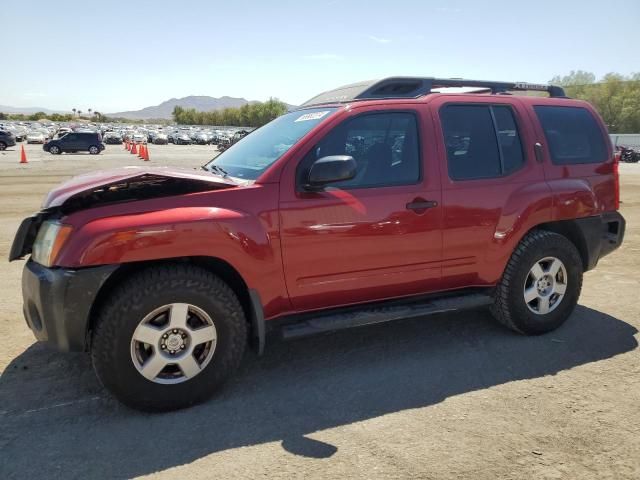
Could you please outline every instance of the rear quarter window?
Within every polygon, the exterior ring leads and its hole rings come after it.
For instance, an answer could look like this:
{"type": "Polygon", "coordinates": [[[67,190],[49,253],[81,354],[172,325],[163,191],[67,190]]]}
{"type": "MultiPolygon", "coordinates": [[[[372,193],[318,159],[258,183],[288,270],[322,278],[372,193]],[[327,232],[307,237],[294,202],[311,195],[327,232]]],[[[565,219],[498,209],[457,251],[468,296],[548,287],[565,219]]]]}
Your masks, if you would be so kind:
{"type": "Polygon", "coordinates": [[[549,106],[535,106],[534,110],[542,126],[553,164],[560,165],[587,164],[602,163],[608,160],[608,151],[603,134],[595,118],[587,109],[579,107],[549,106]]]}

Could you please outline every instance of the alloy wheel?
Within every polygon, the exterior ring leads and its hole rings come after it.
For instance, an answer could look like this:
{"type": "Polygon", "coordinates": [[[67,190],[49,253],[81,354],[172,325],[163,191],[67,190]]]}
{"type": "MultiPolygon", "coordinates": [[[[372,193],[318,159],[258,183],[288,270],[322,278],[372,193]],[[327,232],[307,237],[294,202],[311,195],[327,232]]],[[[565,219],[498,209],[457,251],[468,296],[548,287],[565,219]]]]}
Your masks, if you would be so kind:
{"type": "Polygon", "coordinates": [[[211,360],[215,351],[217,339],[217,331],[212,319],[206,312],[194,305],[183,303],[172,303],[156,309],[147,315],[138,325],[133,334],[131,341],[131,359],[139,373],[154,383],[169,384],[181,383],[198,375],[211,360]]]}
{"type": "Polygon", "coordinates": [[[562,261],[554,257],[546,257],[534,263],[526,277],[523,292],[525,302],[530,311],[539,315],[543,315],[551,312],[560,305],[567,289],[567,282],[568,278],[566,269],[562,261]]]}

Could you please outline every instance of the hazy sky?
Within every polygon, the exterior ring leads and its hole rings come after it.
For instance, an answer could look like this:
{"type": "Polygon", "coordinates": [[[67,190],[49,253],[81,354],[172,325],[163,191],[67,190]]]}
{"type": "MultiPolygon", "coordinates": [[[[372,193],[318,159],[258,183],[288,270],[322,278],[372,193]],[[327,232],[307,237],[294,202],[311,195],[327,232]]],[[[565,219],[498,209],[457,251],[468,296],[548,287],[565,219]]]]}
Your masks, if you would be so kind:
{"type": "Polygon", "coordinates": [[[594,72],[598,77],[612,70],[625,74],[640,70],[640,0],[578,1],[489,1],[349,0],[243,1],[110,1],[32,0],[12,3],[15,8],[2,8],[0,35],[2,62],[0,69],[0,104],[19,107],[36,106],[63,110],[91,108],[106,113],[152,106],[172,97],[192,95],[239,96],[252,100],[266,100],[270,95],[297,105],[321,91],[351,82],[394,75],[442,76],[516,81],[547,82],[551,77],[577,68],[594,72]]]}

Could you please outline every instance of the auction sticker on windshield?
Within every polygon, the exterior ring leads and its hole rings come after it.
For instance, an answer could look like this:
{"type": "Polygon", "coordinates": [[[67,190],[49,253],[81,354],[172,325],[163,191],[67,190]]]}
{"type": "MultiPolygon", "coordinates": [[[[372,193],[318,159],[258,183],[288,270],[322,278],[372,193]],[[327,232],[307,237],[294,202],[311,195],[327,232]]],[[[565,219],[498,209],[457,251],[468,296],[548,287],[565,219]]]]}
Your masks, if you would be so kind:
{"type": "Polygon", "coordinates": [[[316,120],[320,119],[330,113],[330,111],[319,111],[321,112],[317,112],[309,113],[305,114],[296,119],[295,122],[299,122],[312,120],[316,120]]]}

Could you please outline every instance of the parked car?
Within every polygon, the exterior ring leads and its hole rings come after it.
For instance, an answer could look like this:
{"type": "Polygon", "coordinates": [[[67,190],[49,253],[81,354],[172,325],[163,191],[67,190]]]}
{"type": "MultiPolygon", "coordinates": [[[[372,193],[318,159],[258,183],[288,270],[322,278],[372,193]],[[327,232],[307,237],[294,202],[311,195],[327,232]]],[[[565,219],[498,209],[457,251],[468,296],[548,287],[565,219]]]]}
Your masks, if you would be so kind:
{"type": "Polygon", "coordinates": [[[5,130],[0,130],[0,151],[4,151],[7,148],[16,145],[16,140],[15,136],[12,132],[5,130]]]}
{"type": "Polygon", "coordinates": [[[104,134],[103,140],[105,144],[115,144],[113,145],[119,144],[117,145],[122,144],[123,141],[121,136],[118,133],[114,132],[108,132],[104,134]]]}
{"type": "Polygon", "coordinates": [[[238,142],[251,132],[244,130],[240,130],[233,133],[232,137],[227,137],[218,143],[218,150],[223,152],[233,145],[238,142]]]}
{"type": "Polygon", "coordinates": [[[26,139],[27,143],[30,144],[44,144],[46,140],[46,139],[45,135],[41,132],[37,131],[32,131],[27,134],[26,139]]]}
{"type": "Polygon", "coordinates": [[[162,133],[157,133],[154,137],[153,143],[158,145],[163,144],[163,145],[168,143],[167,135],[162,133]]]}
{"type": "Polygon", "coordinates": [[[12,132],[14,135],[17,142],[21,142],[25,140],[27,135],[27,129],[22,126],[13,126],[12,132]]]}
{"type": "Polygon", "coordinates": [[[68,133],[72,132],[72,129],[67,127],[62,127],[58,129],[57,134],[58,138],[60,138],[68,133]]]}
{"type": "Polygon", "coordinates": [[[86,151],[92,154],[99,154],[105,147],[100,134],[96,132],[72,132],[64,135],[63,137],[49,141],[43,145],[43,150],[52,154],[70,153],[74,153],[82,151],[86,151]]]}
{"type": "Polygon", "coordinates": [[[580,296],[583,275],[622,243],[626,220],[619,214],[619,181],[615,157],[603,121],[587,102],[566,98],[561,87],[496,82],[398,77],[325,92],[257,130],[196,172],[174,168],[137,167],[80,175],[49,192],[41,212],[22,221],[11,249],[10,261],[28,256],[22,279],[25,318],[36,337],[63,350],[90,351],[94,368],[102,384],[124,403],[142,410],[163,410],[185,407],[208,398],[239,366],[247,343],[262,352],[269,331],[291,338],[333,330],[468,308],[489,307],[497,321],[520,334],[537,335],[552,331],[568,320],[580,296]],[[551,97],[497,95],[508,90],[547,91],[551,97]],[[447,93],[446,87],[480,87],[490,93],[447,93]]]}
{"type": "Polygon", "coordinates": [[[222,135],[218,137],[217,147],[218,151],[223,152],[227,150],[231,145],[231,137],[226,134],[222,134],[222,135]]]}
{"type": "Polygon", "coordinates": [[[147,137],[145,134],[139,133],[135,133],[132,137],[132,142],[136,144],[147,144],[147,137]]]}
{"type": "Polygon", "coordinates": [[[185,133],[178,133],[180,134],[174,136],[173,138],[174,142],[173,143],[177,145],[191,145],[192,141],[189,135],[185,133]]]}
{"type": "Polygon", "coordinates": [[[195,138],[194,143],[200,145],[209,145],[211,142],[211,138],[206,133],[202,132],[201,132],[194,136],[196,137],[195,138]]]}

